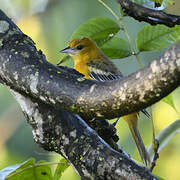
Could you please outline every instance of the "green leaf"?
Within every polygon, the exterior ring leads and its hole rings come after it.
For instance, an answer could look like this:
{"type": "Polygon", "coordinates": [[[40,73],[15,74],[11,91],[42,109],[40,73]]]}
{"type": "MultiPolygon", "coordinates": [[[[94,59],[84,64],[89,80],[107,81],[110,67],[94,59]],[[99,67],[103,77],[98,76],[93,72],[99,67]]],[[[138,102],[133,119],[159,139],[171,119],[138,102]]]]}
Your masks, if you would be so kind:
{"type": "MultiPolygon", "coordinates": [[[[158,151],[162,150],[168,143],[170,140],[175,134],[180,132],[180,120],[177,120],[162,130],[156,137],[156,138],[159,142],[160,145],[158,151]]],[[[151,157],[152,159],[153,157],[153,149],[152,144],[148,147],[148,151],[151,157]]]]}
{"type": "Polygon", "coordinates": [[[159,176],[154,174],[159,180],[165,180],[165,179],[159,176]]]}
{"type": "Polygon", "coordinates": [[[176,111],[176,110],[173,99],[173,93],[170,93],[170,94],[162,99],[162,101],[166,102],[168,104],[173,107],[175,111],[176,111]]]}
{"type": "Polygon", "coordinates": [[[114,59],[123,58],[131,55],[131,50],[128,42],[120,38],[116,37],[113,38],[102,46],[101,48],[105,55],[109,57],[110,58],[114,59]]]}
{"type": "Polygon", "coordinates": [[[167,27],[163,25],[157,25],[155,26],[147,25],[142,28],[142,29],[138,34],[136,38],[136,43],[139,50],[140,51],[154,51],[161,50],[169,45],[171,45],[176,43],[180,41],[180,25],[178,25],[172,28],[167,27]]]}
{"type": "Polygon", "coordinates": [[[177,114],[178,112],[180,116],[180,87],[179,87],[177,88],[173,91],[172,97],[173,95],[173,101],[177,114]]]}
{"type": "Polygon", "coordinates": [[[101,46],[117,34],[117,33],[120,29],[119,25],[111,19],[110,19],[106,17],[99,17],[97,18],[93,18],[87,21],[81,25],[79,27],[73,34],[71,38],[71,40],[82,37],[86,36],[90,38],[96,42],[98,46],[101,46]]]}
{"type": "Polygon", "coordinates": [[[66,159],[64,157],[63,160],[62,158],[56,168],[54,176],[54,180],[59,180],[61,178],[62,174],[69,166],[69,165],[66,159]]]}
{"type": "Polygon", "coordinates": [[[3,180],[10,174],[15,171],[19,168],[23,166],[26,166],[31,164],[35,162],[35,159],[33,158],[30,159],[22,163],[15,165],[9,166],[5,168],[0,171],[0,179],[3,180]]]}
{"type": "Polygon", "coordinates": [[[41,161],[37,163],[35,163],[35,159],[32,158],[32,159],[25,161],[25,162],[18,165],[8,167],[2,170],[2,171],[11,169],[13,169],[8,172],[10,173],[5,173],[7,174],[3,177],[7,180],[19,180],[17,179],[26,180],[53,180],[51,169],[48,165],[44,165],[42,164],[46,161],[41,161]]]}
{"type": "Polygon", "coordinates": [[[29,173],[32,174],[33,172],[33,178],[35,178],[31,180],[38,180],[36,179],[41,180],[53,180],[53,176],[51,171],[51,167],[48,165],[43,165],[43,163],[46,164],[46,161],[39,161],[39,162],[35,164],[35,165],[29,173]]]}

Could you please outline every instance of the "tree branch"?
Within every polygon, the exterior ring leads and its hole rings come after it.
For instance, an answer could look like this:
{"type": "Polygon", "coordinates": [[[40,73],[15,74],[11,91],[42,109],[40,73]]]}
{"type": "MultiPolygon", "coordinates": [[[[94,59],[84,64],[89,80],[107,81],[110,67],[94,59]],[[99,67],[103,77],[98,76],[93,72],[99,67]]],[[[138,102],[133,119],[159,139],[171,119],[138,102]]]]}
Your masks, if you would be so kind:
{"type": "Polygon", "coordinates": [[[180,16],[178,16],[166,13],[160,10],[155,10],[144,7],[138,4],[134,3],[129,0],[116,0],[121,6],[124,12],[135,19],[139,21],[143,21],[151,24],[152,25],[163,24],[167,26],[172,27],[176,25],[180,25],[180,16]]]}
{"type": "Polygon", "coordinates": [[[33,129],[33,134],[35,141],[39,144],[45,149],[49,151],[54,151],[60,154],[66,158],[75,168],[78,172],[82,179],[87,180],[102,180],[107,179],[111,180],[128,179],[152,179],[156,180],[157,178],[151,174],[151,172],[147,169],[138,165],[127,157],[125,154],[115,151],[98,136],[96,132],[87,125],[79,116],[62,110],[58,110],[51,106],[43,103],[36,100],[27,98],[20,94],[11,90],[12,93],[21,106],[22,109],[28,121],[31,125],[33,129]]]}
{"type": "Polygon", "coordinates": [[[83,79],[81,74],[67,68],[54,66],[47,61],[41,51],[37,51],[32,40],[25,35],[16,28],[12,28],[8,21],[1,21],[2,28],[9,27],[4,31],[0,28],[1,34],[0,61],[0,79],[7,85],[19,92],[27,94],[32,97],[40,99],[43,102],[53,106],[58,109],[62,109],[76,113],[82,117],[87,119],[91,119],[95,117],[100,118],[105,118],[109,119],[121,116],[144,108],[158,101],[179,86],[180,82],[180,44],[178,44],[167,51],[159,58],[150,63],[150,65],[127,77],[122,80],[109,82],[99,82],[83,79]]]}

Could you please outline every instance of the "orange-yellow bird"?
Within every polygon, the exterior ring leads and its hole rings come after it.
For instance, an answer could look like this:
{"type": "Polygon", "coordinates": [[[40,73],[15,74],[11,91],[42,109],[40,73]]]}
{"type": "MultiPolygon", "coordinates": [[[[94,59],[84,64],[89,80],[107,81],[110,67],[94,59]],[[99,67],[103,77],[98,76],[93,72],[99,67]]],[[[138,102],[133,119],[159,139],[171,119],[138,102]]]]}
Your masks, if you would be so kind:
{"type": "MultiPolygon", "coordinates": [[[[89,79],[99,81],[106,81],[117,80],[122,78],[122,75],[118,68],[114,65],[110,59],[99,49],[95,42],[90,39],[86,37],[82,37],[82,38],[75,39],[70,42],[69,41],[68,47],[60,51],[60,52],[64,53],[68,53],[73,59],[74,61],[74,68],[78,71],[83,74],[86,79],[89,79]]],[[[140,135],[137,127],[138,115],[140,113],[136,112],[138,113],[133,113],[122,117],[128,123],[128,125],[133,137],[136,144],[141,157],[145,165],[150,165],[150,159],[143,142],[140,135]]],[[[144,110],[141,111],[146,114],[148,117],[148,113],[144,110]]]]}

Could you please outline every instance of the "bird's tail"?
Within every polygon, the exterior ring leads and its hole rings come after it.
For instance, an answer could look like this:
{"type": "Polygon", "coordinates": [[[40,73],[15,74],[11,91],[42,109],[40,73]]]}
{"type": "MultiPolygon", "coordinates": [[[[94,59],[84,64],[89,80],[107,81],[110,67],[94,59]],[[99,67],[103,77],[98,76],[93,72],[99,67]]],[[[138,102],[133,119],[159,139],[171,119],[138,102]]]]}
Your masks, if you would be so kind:
{"type": "Polygon", "coordinates": [[[148,152],[147,152],[141,137],[139,132],[138,130],[137,123],[138,117],[138,113],[132,113],[134,114],[130,114],[122,117],[126,120],[126,121],[128,124],[130,130],[135,142],[140,155],[142,160],[146,166],[149,166],[151,163],[150,158],[148,152]]]}

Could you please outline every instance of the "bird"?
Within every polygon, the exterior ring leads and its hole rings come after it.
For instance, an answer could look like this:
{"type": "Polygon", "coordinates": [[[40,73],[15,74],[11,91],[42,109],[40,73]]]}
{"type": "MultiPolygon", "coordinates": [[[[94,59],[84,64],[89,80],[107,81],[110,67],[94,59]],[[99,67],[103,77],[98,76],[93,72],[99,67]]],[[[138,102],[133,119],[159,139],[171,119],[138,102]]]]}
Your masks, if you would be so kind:
{"type": "MultiPolygon", "coordinates": [[[[62,53],[66,53],[71,56],[74,62],[74,69],[83,74],[86,79],[104,82],[109,81],[119,80],[123,78],[123,76],[119,69],[116,66],[101,50],[97,45],[95,41],[92,40],[88,37],[80,37],[82,38],[78,38],[71,40],[68,44],[68,46],[60,51],[62,53]]],[[[139,112],[135,112],[124,116],[122,118],[126,121],[128,125],[138,150],[142,160],[145,165],[146,166],[150,165],[150,158],[148,153],[146,150],[145,146],[138,130],[138,122],[139,112]]],[[[144,109],[142,111],[145,115],[149,117],[150,116],[148,112],[144,109]]],[[[115,125],[116,124],[119,118],[118,117],[116,121],[115,125]]]]}

